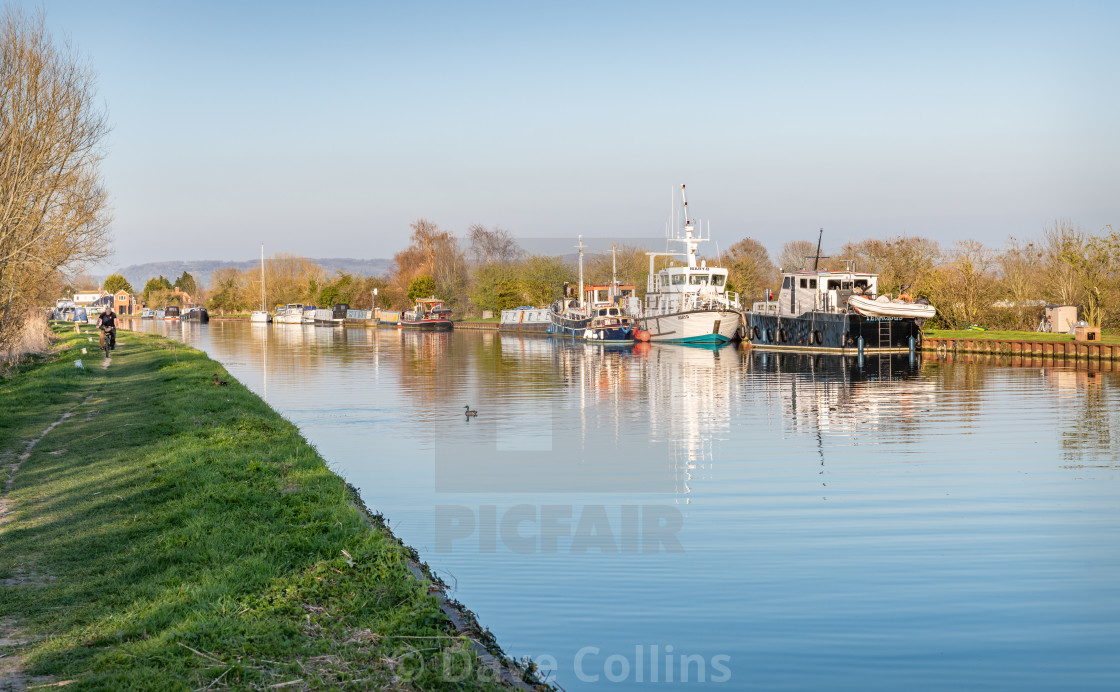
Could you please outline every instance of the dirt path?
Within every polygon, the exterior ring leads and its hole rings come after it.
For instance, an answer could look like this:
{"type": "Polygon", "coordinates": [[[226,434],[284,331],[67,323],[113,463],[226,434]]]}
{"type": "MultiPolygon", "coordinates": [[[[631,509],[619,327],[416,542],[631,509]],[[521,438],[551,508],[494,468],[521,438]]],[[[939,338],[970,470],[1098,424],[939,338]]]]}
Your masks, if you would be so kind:
{"type": "MultiPolygon", "coordinates": [[[[0,692],[11,692],[49,683],[49,678],[31,677],[23,674],[24,656],[20,649],[35,640],[24,633],[17,619],[0,620],[0,692]]],[[[12,518],[13,505],[9,496],[15,481],[16,474],[23,462],[27,460],[36,446],[55,428],[73,416],[78,407],[86,404],[93,398],[91,394],[49,426],[36,438],[28,442],[23,452],[10,463],[5,464],[9,470],[0,499],[0,536],[2,536],[5,526],[12,518]]],[[[0,583],[0,588],[11,588],[34,581],[36,577],[30,577],[16,569],[17,575],[0,583]]],[[[13,451],[0,456],[0,462],[6,462],[16,455],[13,451]]]]}

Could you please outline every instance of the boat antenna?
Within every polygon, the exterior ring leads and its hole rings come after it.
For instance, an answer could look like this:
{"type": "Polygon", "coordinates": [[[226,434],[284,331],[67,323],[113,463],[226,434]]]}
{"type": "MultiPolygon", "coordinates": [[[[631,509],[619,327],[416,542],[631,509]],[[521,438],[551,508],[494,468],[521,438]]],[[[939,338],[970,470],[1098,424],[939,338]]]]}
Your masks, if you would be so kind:
{"type": "Polygon", "coordinates": [[[819,259],[827,259],[831,257],[827,256],[823,256],[820,254],[821,248],[821,242],[823,238],[823,228],[821,228],[818,240],[818,244],[816,254],[814,258],[814,262],[813,271],[818,271],[819,259]]]}

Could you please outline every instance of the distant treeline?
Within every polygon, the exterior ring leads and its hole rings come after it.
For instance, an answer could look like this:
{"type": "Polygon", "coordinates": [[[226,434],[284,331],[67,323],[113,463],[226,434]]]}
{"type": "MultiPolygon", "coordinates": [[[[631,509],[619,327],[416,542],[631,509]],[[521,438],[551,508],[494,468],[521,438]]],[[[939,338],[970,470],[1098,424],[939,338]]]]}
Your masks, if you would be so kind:
{"type": "MultiPolygon", "coordinates": [[[[1011,239],[999,250],[971,240],[944,246],[928,238],[906,236],[850,242],[819,261],[822,268],[840,269],[851,263],[857,271],[878,273],[881,292],[928,298],[938,309],[937,326],[954,327],[975,324],[1004,329],[1035,329],[1044,303],[1079,305],[1083,320],[1110,328],[1120,327],[1120,233],[1109,227],[1098,233],[1088,233],[1066,222],[1058,222],[1033,241],[1011,239]]],[[[283,254],[266,260],[264,307],[296,302],[325,306],[343,302],[360,309],[376,305],[400,310],[418,298],[433,295],[446,301],[458,316],[475,316],[523,305],[544,305],[561,296],[563,284],[578,282],[578,270],[571,258],[525,253],[508,230],[474,225],[463,239],[422,218],[413,224],[409,247],[397,254],[387,278],[337,272],[332,276],[310,260],[283,254]]],[[[729,290],[738,291],[746,304],[780,287],[780,270],[812,269],[817,245],[805,239],[785,243],[775,263],[759,240],[744,238],[722,253],[704,259],[730,269],[729,290]]],[[[262,302],[260,270],[218,269],[204,298],[211,312],[242,312],[259,308],[262,302]]],[[[650,265],[645,252],[656,249],[620,244],[613,255],[618,279],[644,296],[650,265]]],[[[608,283],[612,275],[612,254],[594,253],[585,257],[584,283],[608,283]]],[[[658,258],[655,269],[667,265],[667,258],[658,258]]]]}

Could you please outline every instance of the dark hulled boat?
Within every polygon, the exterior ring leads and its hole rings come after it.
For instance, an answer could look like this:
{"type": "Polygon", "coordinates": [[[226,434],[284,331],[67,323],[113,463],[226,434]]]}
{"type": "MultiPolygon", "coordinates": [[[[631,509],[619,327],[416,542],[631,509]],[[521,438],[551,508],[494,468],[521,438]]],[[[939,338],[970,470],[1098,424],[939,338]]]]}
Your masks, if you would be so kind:
{"type": "Polygon", "coordinates": [[[849,303],[849,298],[858,297],[857,304],[874,303],[878,292],[878,275],[851,271],[813,271],[784,272],[782,285],[777,299],[755,302],[745,314],[746,340],[761,349],[830,351],[843,353],[860,351],[875,352],[904,351],[921,346],[921,323],[933,310],[926,302],[912,302],[908,311],[906,301],[881,299],[880,304],[890,307],[891,314],[873,314],[864,309],[858,310],[849,303]]]}
{"type": "Polygon", "coordinates": [[[401,327],[432,331],[447,331],[453,329],[453,324],[450,318],[451,310],[444,307],[444,301],[433,298],[417,300],[415,307],[411,310],[403,311],[397,324],[401,327]]]}

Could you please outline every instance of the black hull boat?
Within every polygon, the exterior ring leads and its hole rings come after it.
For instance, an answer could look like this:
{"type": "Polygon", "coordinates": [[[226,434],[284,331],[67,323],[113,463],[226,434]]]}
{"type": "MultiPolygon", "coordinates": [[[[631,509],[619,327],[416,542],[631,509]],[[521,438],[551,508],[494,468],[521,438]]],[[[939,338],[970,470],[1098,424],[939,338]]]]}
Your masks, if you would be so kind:
{"type": "Polygon", "coordinates": [[[402,311],[397,325],[404,328],[428,331],[449,331],[453,329],[453,323],[450,318],[451,310],[444,307],[443,301],[434,298],[420,299],[412,310],[402,311]]]}
{"type": "Polygon", "coordinates": [[[590,315],[586,315],[586,310],[581,309],[577,301],[573,300],[560,300],[553,303],[550,309],[551,324],[547,329],[548,334],[559,337],[583,338],[586,331],[592,319],[590,315]]]}
{"type": "Polygon", "coordinates": [[[796,317],[760,314],[748,311],[746,315],[747,323],[747,339],[755,346],[776,349],[801,350],[823,350],[843,352],[858,351],[862,340],[863,349],[868,352],[909,350],[912,338],[915,349],[921,347],[922,332],[914,319],[887,317],[869,317],[854,313],[810,312],[796,317]]]}
{"type": "Polygon", "coordinates": [[[209,316],[207,310],[202,307],[191,307],[181,314],[180,320],[184,321],[202,323],[209,323],[209,316]]]}
{"type": "Polygon", "coordinates": [[[785,273],[778,299],[755,302],[745,313],[745,340],[758,348],[780,350],[802,350],[847,353],[907,351],[920,348],[922,339],[921,325],[927,317],[935,314],[935,309],[923,300],[915,302],[904,296],[897,299],[878,295],[878,277],[874,274],[845,271],[814,270],[785,273]],[[883,308],[872,315],[866,305],[883,308]]]}

